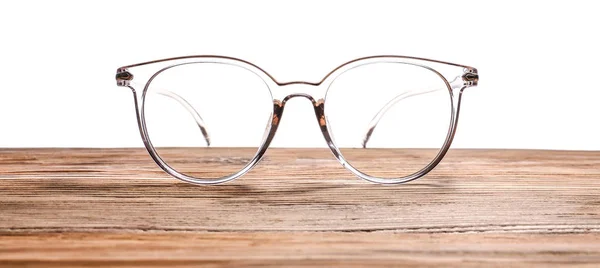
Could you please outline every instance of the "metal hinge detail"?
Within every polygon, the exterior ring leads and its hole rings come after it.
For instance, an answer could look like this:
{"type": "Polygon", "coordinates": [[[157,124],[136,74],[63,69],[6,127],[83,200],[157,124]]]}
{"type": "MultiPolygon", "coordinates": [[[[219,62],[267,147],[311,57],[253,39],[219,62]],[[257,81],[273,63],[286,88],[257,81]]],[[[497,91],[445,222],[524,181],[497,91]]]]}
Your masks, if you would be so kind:
{"type": "Polygon", "coordinates": [[[462,77],[465,86],[469,87],[470,86],[476,86],[478,83],[478,78],[479,80],[478,74],[476,69],[465,69],[465,72],[462,77]]]}
{"type": "Polygon", "coordinates": [[[119,69],[117,72],[116,77],[117,85],[120,86],[129,86],[129,80],[130,82],[133,78],[133,74],[132,74],[125,69],[119,69]]]}

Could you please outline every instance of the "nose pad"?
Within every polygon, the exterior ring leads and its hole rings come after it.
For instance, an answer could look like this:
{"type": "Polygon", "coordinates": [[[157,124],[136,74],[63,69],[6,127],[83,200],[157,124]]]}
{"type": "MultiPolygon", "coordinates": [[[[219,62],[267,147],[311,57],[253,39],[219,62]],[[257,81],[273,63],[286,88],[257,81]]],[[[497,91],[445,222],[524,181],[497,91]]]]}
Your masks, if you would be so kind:
{"type": "Polygon", "coordinates": [[[271,123],[266,125],[270,125],[270,129],[267,127],[263,136],[263,138],[264,142],[263,147],[260,152],[261,154],[265,152],[267,148],[271,143],[278,128],[281,118],[283,111],[284,105],[281,101],[277,100],[273,100],[273,113],[270,119],[271,123]]]}
{"type": "MultiPolygon", "coordinates": [[[[278,139],[274,139],[274,147],[312,147],[316,148],[323,147],[322,138],[317,131],[314,131],[314,120],[309,116],[307,117],[306,103],[303,99],[309,100],[312,105],[313,111],[322,110],[315,99],[311,95],[300,93],[295,93],[285,96],[280,102],[276,100],[275,111],[273,118],[274,120],[272,126],[274,127],[277,122],[279,132],[285,132],[284,136],[287,136],[288,138],[280,140],[278,139]],[[291,110],[285,117],[284,123],[282,125],[283,110],[291,110]],[[288,134],[295,138],[290,139],[288,134]],[[295,98],[298,101],[290,101],[295,98]],[[277,103],[281,104],[278,107],[277,103]]],[[[318,115],[322,115],[321,111],[318,115]]]]}

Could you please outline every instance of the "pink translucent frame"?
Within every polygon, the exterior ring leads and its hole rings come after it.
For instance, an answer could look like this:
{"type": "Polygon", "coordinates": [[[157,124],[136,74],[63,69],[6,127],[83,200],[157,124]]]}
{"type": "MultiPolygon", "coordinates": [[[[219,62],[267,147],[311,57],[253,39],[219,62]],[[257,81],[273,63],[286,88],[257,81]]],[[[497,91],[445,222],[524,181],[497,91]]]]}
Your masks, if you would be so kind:
{"type": "MultiPolygon", "coordinates": [[[[295,97],[301,97],[310,100],[313,104],[316,118],[328,146],[333,154],[343,166],[359,177],[371,182],[385,184],[396,184],[415,180],[425,175],[436,167],[449,149],[456,132],[463,91],[469,87],[476,86],[478,82],[478,76],[477,69],[469,66],[415,57],[387,55],[364,57],[347,62],[335,68],[320,81],[316,82],[300,81],[280,82],[264,70],[253,63],[232,57],[208,55],[198,55],[163,59],[125,66],[117,69],[116,80],[118,86],[131,88],[133,94],[139,130],[147,151],[160,168],[174,177],[189,183],[201,185],[219,184],[236,179],[250,170],[261,160],[274,136],[282,117],[286,102],[295,97]],[[172,168],[160,157],[149,138],[145,120],[144,105],[148,86],[154,77],[164,70],[176,66],[187,64],[208,62],[227,64],[242,67],[258,75],[267,85],[273,97],[273,107],[272,118],[267,128],[268,133],[265,137],[253,158],[241,170],[234,174],[216,179],[197,178],[186,175],[172,168]],[[407,176],[391,179],[374,177],[364,173],[350,165],[344,158],[340,150],[332,140],[325,113],[326,95],[328,87],[338,76],[346,71],[361,65],[380,62],[386,62],[415,65],[430,70],[439,76],[444,82],[451,98],[451,118],[448,131],[443,146],[431,162],[418,171],[407,176]],[[157,72],[146,81],[137,81],[139,85],[146,85],[142,88],[134,88],[133,84],[135,69],[141,66],[152,66],[157,72]],[[281,94],[279,88],[299,84],[317,88],[308,92],[300,92],[281,94]],[[141,97],[137,94],[141,89],[141,97]]],[[[210,138],[201,117],[187,101],[174,93],[167,91],[160,93],[177,101],[191,113],[202,133],[208,146],[210,146],[210,138]]],[[[396,97],[381,109],[370,124],[363,141],[364,148],[378,123],[379,118],[392,106],[403,99],[413,96],[409,93],[396,97]]]]}

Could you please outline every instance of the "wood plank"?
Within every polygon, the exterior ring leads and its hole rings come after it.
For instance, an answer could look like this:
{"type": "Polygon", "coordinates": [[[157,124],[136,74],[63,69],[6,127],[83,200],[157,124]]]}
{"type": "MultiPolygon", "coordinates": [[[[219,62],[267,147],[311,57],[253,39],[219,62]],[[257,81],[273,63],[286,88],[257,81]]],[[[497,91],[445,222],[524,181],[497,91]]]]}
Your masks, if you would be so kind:
{"type": "Polygon", "coordinates": [[[600,260],[600,234],[556,234],[552,235],[536,234],[415,234],[380,232],[370,233],[310,232],[245,232],[193,233],[171,232],[167,233],[134,233],[120,234],[108,233],[18,234],[0,236],[0,266],[57,267],[75,266],[120,267],[163,267],[204,265],[210,267],[252,266],[271,267],[342,266],[346,267],[403,266],[487,267],[528,266],[536,267],[561,266],[596,267],[600,260]]]}
{"type": "MultiPolygon", "coordinates": [[[[582,151],[508,150],[452,150],[438,167],[426,177],[404,185],[386,186],[373,184],[360,180],[342,167],[327,149],[275,149],[268,151],[265,159],[253,170],[235,182],[214,186],[196,186],[180,182],[161,171],[143,149],[0,149],[0,265],[78,266],[84,263],[97,266],[153,266],[207,264],[218,267],[235,264],[248,266],[293,264],[297,266],[319,265],[362,266],[369,264],[444,265],[454,266],[520,264],[545,266],[551,264],[600,265],[600,152],[582,151]]],[[[217,150],[215,154],[190,160],[189,165],[230,165],[240,160],[221,156],[217,150]]],[[[385,155],[386,161],[410,161],[407,155],[418,158],[419,152],[415,150],[400,154],[385,155]]],[[[380,169],[385,165],[378,159],[365,157],[360,161],[380,169]]],[[[390,169],[402,171],[405,167],[398,166],[390,169]]]]}
{"type": "Polygon", "coordinates": [[[91,150],[77,149],[3,150],[1,161],[0,206],[3,216],[0,220],[0,231],[37,230],[43,231],[133,230],[228,231],[272,230],[289,231],[363,231],[392,230],[406,232],[572,232],[600,230],[600,154],[596,152],[571,152],[454,150],[439,167],[426,177],[405,185],[385,186],[368,183],[357,178],[341,167],[326,150],[289,149],[271,150],[266,159],[247,175],[234,182],[218,186],[200,187],[183,183],[166,175],[154,164],[143,150],[113,149],[91,150]]]}

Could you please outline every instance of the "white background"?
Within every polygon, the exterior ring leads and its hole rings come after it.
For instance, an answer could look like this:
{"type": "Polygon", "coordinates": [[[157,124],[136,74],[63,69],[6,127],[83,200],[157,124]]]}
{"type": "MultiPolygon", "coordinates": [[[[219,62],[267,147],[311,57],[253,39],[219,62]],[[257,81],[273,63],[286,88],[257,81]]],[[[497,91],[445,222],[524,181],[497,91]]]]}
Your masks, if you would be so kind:
{"type": "MultiPolygon", "coordinates": [[[[0,4],[0,147],[142,147],[135,119],[131,91],[115,86],[114,74],[117,67],[154,59],[195,54],[222,54],[246,59],[267,70],[280,81],[299,80],[317,81],[337,65],[357,57],[380,54],[410,55],[448,61],[478,67],[481,85],[466,92],[458,132],[452,147],[485,148],[526,148],[599,150],[600,146],[600,104],[599,68],[600,52],[598,7],[595,1],[497,1],[493,3],[480,1],[338,1],[165,1],[158,3],[142,1],[5,1],[0,4]]],[[[310,106],[302,101],[288,107],[275,141],[274,146],[325,146],[310,106]]]]}

